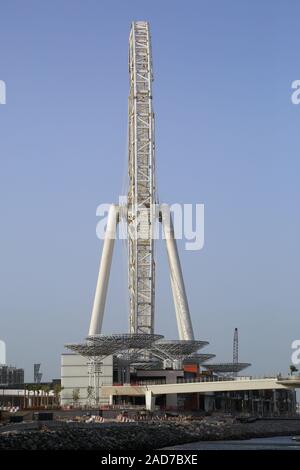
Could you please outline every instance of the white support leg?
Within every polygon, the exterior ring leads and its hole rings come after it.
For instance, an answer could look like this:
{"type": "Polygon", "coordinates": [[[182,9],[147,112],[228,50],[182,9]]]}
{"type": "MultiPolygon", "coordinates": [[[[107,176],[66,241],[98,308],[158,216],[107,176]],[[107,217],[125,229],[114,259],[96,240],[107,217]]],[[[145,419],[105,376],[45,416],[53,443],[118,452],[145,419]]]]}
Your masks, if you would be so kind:
{"type": "Polygon", "coordinates": [[[175,237],[172,219],[169,206],[166,204],[162,204],[160,208],[161,210],[161,217],[166,243],[169,264],[171,283],[176,314],[179,336],[180,340],[194,340],[194,335],[191,320],[187,298],[184,283],[175,237]]]}
{"type": "Polygon", "coordinates": [[[114,204],[110,206],[108,217],[107,226],[104,239],[102,255],[100,265],[98,278],[95,295],[89,331],[89,335],[93,335],[100,334],[102,326],[105,305],[112,258],[115,238],[116,236],[116,228],[118,221],[118,217],[119,207],[114,204]]]}
{"type": "Polygon", "coordinates": [[[155,409],[155,395],[153,395],[151,390],[147,390],[145,393],[145,401],[146,409],[151,412],[153,412],[155,409]]]}

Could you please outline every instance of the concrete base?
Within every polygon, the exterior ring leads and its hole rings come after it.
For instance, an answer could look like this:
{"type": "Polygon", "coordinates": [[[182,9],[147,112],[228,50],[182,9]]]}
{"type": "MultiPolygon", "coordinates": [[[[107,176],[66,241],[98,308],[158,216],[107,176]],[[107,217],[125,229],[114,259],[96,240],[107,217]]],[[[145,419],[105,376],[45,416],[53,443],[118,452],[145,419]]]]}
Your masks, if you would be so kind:
{"type": "Polygon", "coordinates": [[[155,409],[155,397],[150,390],[145,393],[145,399],[146,409],[149,411],[153,412],[155,409]]]}

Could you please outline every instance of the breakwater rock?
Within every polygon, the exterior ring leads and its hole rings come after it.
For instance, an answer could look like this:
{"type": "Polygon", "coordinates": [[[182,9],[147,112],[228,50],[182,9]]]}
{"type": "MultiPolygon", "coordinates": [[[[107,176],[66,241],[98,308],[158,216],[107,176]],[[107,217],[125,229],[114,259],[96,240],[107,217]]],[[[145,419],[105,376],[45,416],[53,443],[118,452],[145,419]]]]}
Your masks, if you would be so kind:
{"type": "Polygon", "coordinates": [[[89,426],[80,424],[68,423],[57,425],[54,421],[49,427],[38,430],[15,430],[11,432],[1,432],[0,437],[0,449],[49,450],[56,450],[65,449],[76,450],[87,449],[103,451],[124,450],[149,450],[203,440],[217,440],[246,439],[254,437],[264,437],[293,434],[300,434],[300,420],[260,420],[253,423],[244,423],[228,422],[215,419],[211,421],[207,420],[176,422],[149,422],[127,423],[107,423],[89,426]]]}

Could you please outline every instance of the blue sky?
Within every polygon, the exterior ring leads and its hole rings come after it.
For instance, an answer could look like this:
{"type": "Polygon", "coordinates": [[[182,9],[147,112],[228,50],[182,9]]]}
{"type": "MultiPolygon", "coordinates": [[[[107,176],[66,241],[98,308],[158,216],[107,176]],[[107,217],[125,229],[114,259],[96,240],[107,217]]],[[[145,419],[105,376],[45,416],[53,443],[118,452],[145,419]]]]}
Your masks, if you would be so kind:
{"type": "MultiPolygon", "coordinates": [[[[299,231],[299,145],[300,107],[291,103],[291,82],[300,78],[299,57],[299,1],[243,0],[211,1],[120,1],[71,0],[33,1],[2,0],[0,7],[0,78],[7,84],[7,104],[0,106],[0,207],[1,219],[0,242],[0,338],[6,340],[8,361],[26,368],[27,379],[32,378],[32,363],[41,361],[45,378],[59,377],[59,356],[65,342],[78,341],[87,333],[102,243],[96,237],[96,208],[99,203],[116,201],[122,189],[126,166],[127,99],[128,93],[128,34],[132,20],[143,19],[150,22],[153,42],[154,81],[159,197],[162,202],[205,203],[205,246],[201,252],[187,252],[179,245],[196,338],[211,341],[206,351],[216,353],[219,360],[231,360],[233,329],[238,326],[240,333],[240,359],[254,363],[249,373],[258,374],[286,371],[290,363],[291,341],[300,337],[299,318],[299,231]]],[[[125,261],[121,246],[116,246],[104,324],[104,332],[127,331],[127,286],[125,261]]],[[[158,245],[156,330],[171,339],[177,336],[164,246],[158,245]]]]}

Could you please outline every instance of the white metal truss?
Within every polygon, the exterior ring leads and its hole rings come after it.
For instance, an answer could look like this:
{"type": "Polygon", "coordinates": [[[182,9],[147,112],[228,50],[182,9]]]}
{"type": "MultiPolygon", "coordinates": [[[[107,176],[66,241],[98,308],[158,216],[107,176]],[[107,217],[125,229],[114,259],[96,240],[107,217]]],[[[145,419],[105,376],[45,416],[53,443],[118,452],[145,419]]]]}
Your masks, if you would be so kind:
{"type": "Polygon", "coordinates": [[[152,211],[155,203],[155,171],[154,154],[155,150],[154,133],[154,115],[152,107],[152,65],[150,36],[148,23],[143,21],[133,22],[129,40],[129,62],[130,90],[128,108],[129,133],[128,133],[129,153],[128,157],[129,175],[128,205],[128,245],[129,267],[129,293],[130,299],[129,328],[131,333],[143,333],[152,334],[154,330],[154,308],[155,276],[154,247],[152,234],[153,228],[153,215],[152,211]]]}
{"type": "Polygon", "coordinates": [[[152,104],[152,68],[151,45],[149,27],[147,22],[139,21],[132,23],[129,41],[129,65],[130,87],[128,106],[128,167],[129,181],[127,206],[123,208],[113,203],[110,207],[92,313],[89,332],[90,337],[101,333],[108,285],[117,225],[120,219],[125,219],[127,223],[128,241],[128,280],[130,305],[129,310],[129,334],[148,335],[154,334],[155,275],[154,246],[155,225],[157,220],[161,220],[165,236],[173,297],[177,320],[179,339],[183,341],[194,341],[194,335],[184,283],[169,206],[165,204],[158,206],[156,198],[155,166],[154,114],[152,104]]]}
{"type": "Polygon", "coordinates": [[[170,360],[178,359],[182,359],[187,356],[189,356],[205,346],[209,344],[209,343],[205,341],[195,340],[161,340],[154,343],[152,347],[152,351],[154,355],[162,359],[172,359],[170,360]]]}

